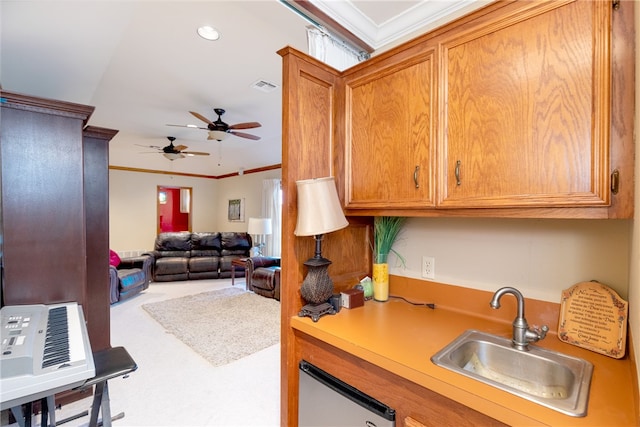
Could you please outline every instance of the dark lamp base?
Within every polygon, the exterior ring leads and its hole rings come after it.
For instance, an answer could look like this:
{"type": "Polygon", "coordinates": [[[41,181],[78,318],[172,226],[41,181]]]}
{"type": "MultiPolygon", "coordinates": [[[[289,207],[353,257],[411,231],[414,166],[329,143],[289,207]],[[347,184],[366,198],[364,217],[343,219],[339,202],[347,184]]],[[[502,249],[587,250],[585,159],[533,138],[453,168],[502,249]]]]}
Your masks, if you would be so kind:
{"type": "Polygon", "coordinates": [[[321,316],[329,314],[332,315],[336,313],[335,309],[333,307],[330,303],[327,302],[319,304],[308,304],[302,307],[301,311],[298,314],[299,317],[303,317],[307,316],[311,318],[314,322],[317,322],[321,316]]]}

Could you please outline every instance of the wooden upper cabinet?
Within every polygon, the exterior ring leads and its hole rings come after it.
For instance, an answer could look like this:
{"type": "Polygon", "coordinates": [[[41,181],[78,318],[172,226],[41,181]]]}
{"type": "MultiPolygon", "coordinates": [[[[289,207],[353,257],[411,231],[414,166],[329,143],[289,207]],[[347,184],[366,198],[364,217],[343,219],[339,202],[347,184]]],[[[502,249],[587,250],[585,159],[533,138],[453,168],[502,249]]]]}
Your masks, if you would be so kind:
{"type": "Polygon", "coordinates": [[[610,204],[610,174],[611,60],[610,53],[612,4],[605,1],[531,3],[526,10],[451,31],[440,43],[441,97],[440,110],[441,148],[438,206],[448,208],[508,207],[549,207],[606,206],[610,204]]]}
{"type": "Polygon", "coordinates": [[[362,68],[345,78],[345,92],[346,128],[345,132],[346,184],[345,204],[347,208],[400,208],[433,207],[435,203],[433,174],[435,165],[435,148],[433,127],[434,89],[434,49],[403,59],[394,57],[382,62],[374,62],[371,66],[362,68]]]}

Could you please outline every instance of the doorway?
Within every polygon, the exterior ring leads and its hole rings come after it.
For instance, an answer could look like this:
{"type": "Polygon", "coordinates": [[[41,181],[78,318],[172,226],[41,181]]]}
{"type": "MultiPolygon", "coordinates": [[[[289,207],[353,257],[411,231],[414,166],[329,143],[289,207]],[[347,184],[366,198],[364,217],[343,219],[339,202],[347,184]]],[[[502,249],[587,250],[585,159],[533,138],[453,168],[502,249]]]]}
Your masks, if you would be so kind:
{"type": "Polygon", "coordinates": [[[179,231],[191,231],[192,187],[187,187],[157,186],[157,233],[179,231]]]}

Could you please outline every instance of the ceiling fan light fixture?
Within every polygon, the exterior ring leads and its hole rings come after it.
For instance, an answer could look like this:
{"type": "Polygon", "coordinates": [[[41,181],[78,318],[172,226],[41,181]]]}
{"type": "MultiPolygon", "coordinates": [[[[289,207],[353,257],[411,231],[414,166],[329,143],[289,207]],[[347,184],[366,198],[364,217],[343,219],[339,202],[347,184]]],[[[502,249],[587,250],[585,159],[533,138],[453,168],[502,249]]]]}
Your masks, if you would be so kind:
{"type": "Polygon", "coordinates": [[[210,41],[215,41],[219,39],[220,37],[220,33],[214,27],[208,26],[202,26],[197,29],[197,31],[198,35],[203,38],[210,41]]]}
{"type": "Polygon", "coordinates": [[[216,140],[221,141],[227,138],[228,137],[228,133],[223,131],[219,131],[215,130],[217,131],[209,131],[209,135],[208,139],[211,140],[216,140]]]}
{"type": "Polygon", "coordinates": [[[178,153],[163,153],[164,157],[172,161],[178,159],[185,157],[182,154],[178,153]]]}

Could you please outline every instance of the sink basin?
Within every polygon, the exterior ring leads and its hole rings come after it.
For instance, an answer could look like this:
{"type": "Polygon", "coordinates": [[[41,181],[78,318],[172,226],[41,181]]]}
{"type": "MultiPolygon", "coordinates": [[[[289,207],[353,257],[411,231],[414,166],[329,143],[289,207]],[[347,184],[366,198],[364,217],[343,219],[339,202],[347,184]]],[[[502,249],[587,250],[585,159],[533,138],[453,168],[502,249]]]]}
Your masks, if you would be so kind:
{"type": "Polygon", "coordinates": [[[571,416],[581,417],[586,415],[590,383],[593,370],[593,365],[587,361],[531,345],[528,351],[518,350],[512,347],[511,340],[469,329],[432,357],[431,361],[437,365],[482,382],[544,406],[571,416]]]}

